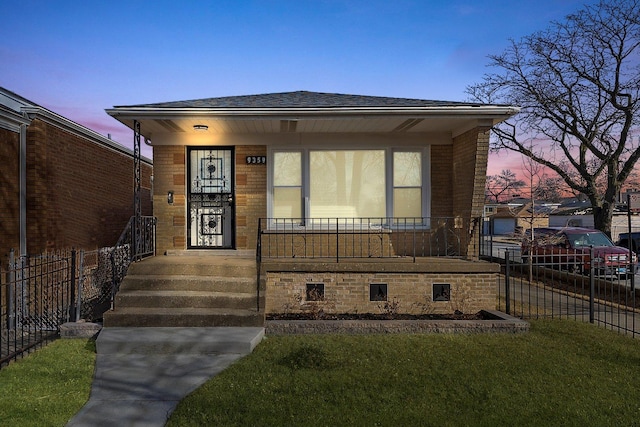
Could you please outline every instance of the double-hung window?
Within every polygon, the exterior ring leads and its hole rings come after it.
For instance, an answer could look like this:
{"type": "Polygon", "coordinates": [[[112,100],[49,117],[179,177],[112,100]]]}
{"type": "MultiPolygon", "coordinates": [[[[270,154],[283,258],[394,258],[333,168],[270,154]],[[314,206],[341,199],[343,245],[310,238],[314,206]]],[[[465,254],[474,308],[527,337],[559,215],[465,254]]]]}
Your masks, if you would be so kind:
{"type": "Polygon", "coordinates": [[[423,196],[422,191],[422,153],[418,151],[395,151],[393,154],[393,217],[416,218],[422,217],[423,196]]]}
{"type": "Polygon", "coordinates": [[[272,217],[276,218],[295,219],[304,218],[303,209],[302,165],[302,154],[300,151],[274,152],[273,159],[273,187],[272,210],[272,217]]]}

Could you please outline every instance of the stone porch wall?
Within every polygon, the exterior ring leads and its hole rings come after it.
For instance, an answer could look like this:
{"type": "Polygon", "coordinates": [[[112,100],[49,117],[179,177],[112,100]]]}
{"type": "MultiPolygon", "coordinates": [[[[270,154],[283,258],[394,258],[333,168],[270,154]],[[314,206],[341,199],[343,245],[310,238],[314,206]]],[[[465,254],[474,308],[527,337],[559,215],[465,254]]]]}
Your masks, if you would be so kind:
{"type": "Polygon", "coordinates": [[[496,304],[497,266],[487,263],[472,263],[459,260],[441,260],[440,268],[434,267],[439,261],[435,258],[426,265],[410,263],[386,264],[376,264],[371,262],[339,264],[321,263],[274,263],[265,265],[265,313],[270,314],[288,312],[292,313],[319,310],[329,313],[384,313],[389,310],[395,310],[399,313],[418,314],[452,314],[456,309],[465,313],[475,313],[481,310],[495,310],[496,304]],[[387,303],[398,306],[385,308],[385,301],[370,301],[370,284],[387,284],[387,303]],[[324,301],[316,302],[306,301],[306,284],[324,284],[324,301]],[[450,284],[450,301],[433,301],[433,284],[450,284]]]}

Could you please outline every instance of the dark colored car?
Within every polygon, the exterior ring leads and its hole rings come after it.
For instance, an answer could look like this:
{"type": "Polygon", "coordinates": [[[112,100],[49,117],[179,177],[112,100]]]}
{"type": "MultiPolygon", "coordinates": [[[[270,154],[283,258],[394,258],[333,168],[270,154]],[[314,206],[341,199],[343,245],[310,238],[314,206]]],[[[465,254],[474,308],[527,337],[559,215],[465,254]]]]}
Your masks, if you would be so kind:
{"type": "Polygon", "coordinates": [[[533,229],[533,239],[530,231],[523,241],[522,248],[523,261],[528,261],[529,256],[535,264],[545,264],[577,273],[588,273],[592,263],[597,273],[607,275],[625,275],[636,272],[637,255],[633,252],[630,263],[629,252],[627,248],[614,245],[607,235],[598,230],[579,227],[548,227],[533,229]],[[591,248],[593,248],[593,259],[591,259],[591,248]]]}
{"type": "Polygon", "coordinates": [[[640,232],[632,232],[629,239],[629,233],[620,233],[619,236],[618,246],[629,248],[630,240],[632,245],[631,249],[636,253],[636,255],[640,254],[640,232]]]}

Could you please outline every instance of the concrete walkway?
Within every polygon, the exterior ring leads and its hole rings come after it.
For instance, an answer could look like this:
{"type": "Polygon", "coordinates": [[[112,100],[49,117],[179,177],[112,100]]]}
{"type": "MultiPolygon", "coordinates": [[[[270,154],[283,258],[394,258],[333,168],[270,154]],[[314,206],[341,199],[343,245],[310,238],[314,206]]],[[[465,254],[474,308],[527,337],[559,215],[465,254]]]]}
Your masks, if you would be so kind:
{"type": "Polygon", "coordinates": [[[103,328],[96,341],[97,355],[93,382],[89,401],[70,421],[66,426],[119,426],[163,426],[181,399],[237,360],[251,352],[264,336],[264,329],[259,327],[217,327],[183,328],[164,327],[158,328],[113,328],[103,328]]]}

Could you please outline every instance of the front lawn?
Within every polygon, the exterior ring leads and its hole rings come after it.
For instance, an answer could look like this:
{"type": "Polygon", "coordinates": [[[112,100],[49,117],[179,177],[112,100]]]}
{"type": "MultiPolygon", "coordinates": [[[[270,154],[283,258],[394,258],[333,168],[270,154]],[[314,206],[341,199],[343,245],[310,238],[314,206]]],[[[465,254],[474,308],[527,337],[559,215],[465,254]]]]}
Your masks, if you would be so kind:
{"type": "Polygon", "coordinates": [[[95,342],[91,340],[75,339],[63,339],[54,341],[24,358],[10,364],[0,370],[0,425],[21,427],[62,426],[79,411],[89,398],[95,360],[95,342]]]}
{"type": "Polygon", "coordinates": [[[640,423],[640,342],[588,324],[557,320],[553,321],[533,321],[529,334],[317,336],[270,336],[249,355],[210,381],[181,402],[169,421],[170,426],[222,425],[227,426],[447,426],[471,425],[496,426],[537,426],[632,425],[640,423]]]}
{"type": "MultiPolygon", "coordinates": [[[[250,355],[236,363],[182,401],[168,423],[173,426],[223,425],[228,426],[430,426],[529,426],[640,425],[640,341],[578,321],[532,321],[529,334],[317,336],[269,337],[250,355]]],[[[29,426],[63,426],[88,400],[95,356],[94,342],[85,340],[59,340],[0,370],[0,425],[29,426]]]]}

